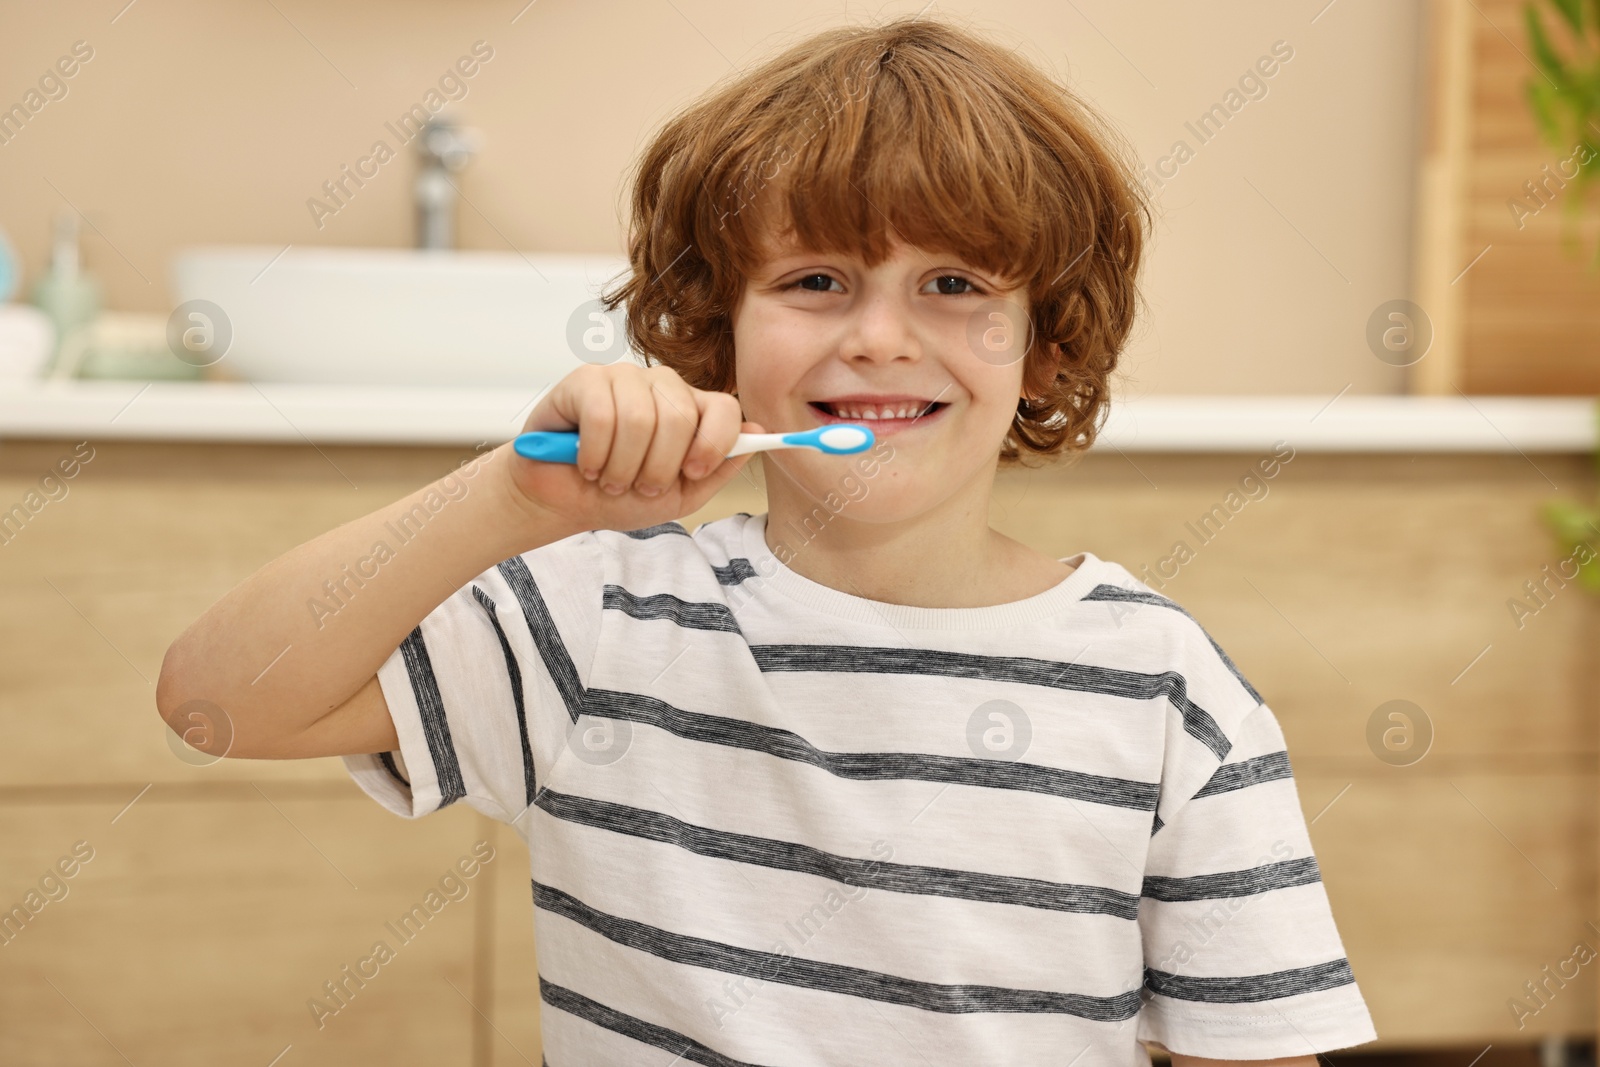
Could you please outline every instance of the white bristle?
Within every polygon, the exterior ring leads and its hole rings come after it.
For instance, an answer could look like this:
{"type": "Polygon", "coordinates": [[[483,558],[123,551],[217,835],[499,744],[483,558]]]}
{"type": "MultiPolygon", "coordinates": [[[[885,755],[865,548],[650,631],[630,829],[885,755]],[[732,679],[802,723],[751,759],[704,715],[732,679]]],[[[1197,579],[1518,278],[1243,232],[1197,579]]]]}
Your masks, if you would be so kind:
{"type": "Polygon", "coordinates": [[[826,429],[819,435],[819,441],[831,448],[842,449],[857,448],[866,441],[865,433],[858,427],[845,426],[826,429]]]}

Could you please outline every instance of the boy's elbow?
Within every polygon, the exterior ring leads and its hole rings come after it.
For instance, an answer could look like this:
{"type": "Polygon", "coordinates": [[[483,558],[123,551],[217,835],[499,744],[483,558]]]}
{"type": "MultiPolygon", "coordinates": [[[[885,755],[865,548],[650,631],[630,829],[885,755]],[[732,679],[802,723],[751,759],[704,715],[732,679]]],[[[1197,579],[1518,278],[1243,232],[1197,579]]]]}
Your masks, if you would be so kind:
{"type": "Polygon", "coordinates": [[[181,638],[171,643],[165,653],[155,687],[155,702],[158,715],[171,728],[182,700],[180,694],[187,688],[182,677],[182,654],[180,650],[181,638]]]}
{"type": "Polygon", "coordinates": [[[158,714],[168,729],[193,750],[217,757],[242,757],[247,755],[236,742],[233,718],[214,700],[195,696],[196,683],[193,671],[188,668],[188,657],[181,637],[171,644],[165,653],[155,688],[155,703],[158,714]]]}

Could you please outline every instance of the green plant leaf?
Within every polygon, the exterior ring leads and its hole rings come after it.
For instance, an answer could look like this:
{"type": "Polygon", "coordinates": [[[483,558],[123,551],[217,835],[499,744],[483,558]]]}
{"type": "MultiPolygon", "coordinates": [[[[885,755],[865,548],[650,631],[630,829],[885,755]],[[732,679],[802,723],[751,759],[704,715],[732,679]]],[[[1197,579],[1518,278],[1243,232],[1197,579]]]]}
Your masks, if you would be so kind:
{"type": "Polygon", "coordinates": [[[1530,109],[1534,115],[1542,135],[1548,143],[1557,144],[1562,138],[1562,132],[1557,117],[1556,106],[1560,99],[1559,94],[1548,82],[1541,78],[1535,77],[1526,82],[1525,90],[1530,109]]]}
{"type": "Polygon", "coordinates": [[[1560,541],[1567,543],[1583,539],[1588,536],[1585,524],[1592,519],[1589,509],[1576,502],[1564,498],[1549,501],[1541,508],[1545,522],[1560,541]]]}
{"type": "Polygon", "coordinates": [[[1528,38],[1533,51],[1536,67],[1552,82],[1555,89],[1566,90],[1569,80],[1562,61],[1552,46],[1536,8],[1532,3],[1527,3],[1523,9],[1528,38]]]}
{"type": "Polygon", "coordinates": [[[1583,15],[1581,0],[1549,0],[1562,16],[1574,33],[1581,34],[1583,26],[1583,15]]]}
{"type": "MultiPolygon", "coordinates": [[[[1521,8],[1537,74],[1525,86],[1525,95],[1539,132],[1546,142],[1562,154],[1561,164],[1568,164],[1581,145],[1589,159],[1579,159],[1577,169],[1564,190],[1562,247],[1569,256],[1580,255],[1581,243],[1576,234],[1579,219],[1587,205],[1585,191],[1600,178],[1600,0],[1530,0],[1521,8]],[[1560,51],[1552,41],[1539,8],[1547,5],[1572,33],[1563,32],[1560,51]],[[1572,54],[1564,56],[1570,44],[1572,54]]],[[[1600,270],[1600,248],[1596,248],[1597,258],[1590,271],[1600,270]]]]}

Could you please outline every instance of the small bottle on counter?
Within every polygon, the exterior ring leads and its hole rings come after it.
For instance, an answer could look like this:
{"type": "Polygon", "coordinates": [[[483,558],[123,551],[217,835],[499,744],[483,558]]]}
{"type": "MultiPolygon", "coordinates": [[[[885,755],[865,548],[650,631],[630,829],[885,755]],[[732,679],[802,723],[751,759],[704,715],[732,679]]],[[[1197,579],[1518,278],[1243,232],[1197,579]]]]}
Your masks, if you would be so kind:
{"type": "Polygon", "coordinates": [[[30,381],[42,377],[53,356],[56,335],[50,318],[36,307],[10,302],[21,287],[20,260],[4,232],[0,230],[0,382],[30,381]]]}
{"type": "Polygon", "coordinates": [[[33,301],[52,321],[55,327],[56,343],[51,355],[52,366],[76,332],[91,325],[101,311],[101,291],[98,280],[81,268],[78,215],[72,211],[63,211],[56,217],[49,269],[34,286],[33,301]]]}

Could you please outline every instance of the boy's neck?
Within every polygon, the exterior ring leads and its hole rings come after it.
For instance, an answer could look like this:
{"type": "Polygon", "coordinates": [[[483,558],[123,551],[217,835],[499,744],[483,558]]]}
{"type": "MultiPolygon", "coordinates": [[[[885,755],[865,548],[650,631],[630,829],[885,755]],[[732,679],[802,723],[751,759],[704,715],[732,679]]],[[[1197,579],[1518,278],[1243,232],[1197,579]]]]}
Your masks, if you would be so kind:
{"type": "Polygon", "coordinates": [[[815,582],[852,595],[881,602],[928,608],[977,607],[1013,602],[1043,592],[1068,576],[1073,568],[991,529],[987,520],[994,477],[993,469],[921,514],[896,522],[869,522],[853,516],[850,500],[835,514],[806,493],[774,463],[765,466],[768,510],[766,545],[795,572],[815,582]]]}

